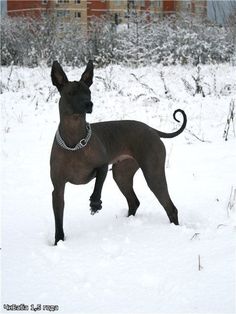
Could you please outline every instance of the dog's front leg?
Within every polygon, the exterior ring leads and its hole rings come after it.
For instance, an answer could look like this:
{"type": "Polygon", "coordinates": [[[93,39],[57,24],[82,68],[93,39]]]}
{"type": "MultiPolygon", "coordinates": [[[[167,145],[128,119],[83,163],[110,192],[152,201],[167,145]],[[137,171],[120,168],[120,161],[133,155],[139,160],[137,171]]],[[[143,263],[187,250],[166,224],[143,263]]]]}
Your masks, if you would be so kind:
{"type": "Polygon", "coordinates": [[[54,184],[54,189],[52,193],[53,211],[54,211],[55,221],[55,245],[57,245],[57,242],[61,240],[64,241],[63,221],[64,203],[64,196],[65,184],[62,185],[59,186],[55,185],[54,184]]]}
{"type": "Polygon", "coordinates": [[[106,164],[96,170],[96,180],[94,190],[90,198],[90,204],[91,212],[92,216],[94,214],[102,208],[101,193],[103,185],[104,182],[108,171],[108,165],[106,164]]]}

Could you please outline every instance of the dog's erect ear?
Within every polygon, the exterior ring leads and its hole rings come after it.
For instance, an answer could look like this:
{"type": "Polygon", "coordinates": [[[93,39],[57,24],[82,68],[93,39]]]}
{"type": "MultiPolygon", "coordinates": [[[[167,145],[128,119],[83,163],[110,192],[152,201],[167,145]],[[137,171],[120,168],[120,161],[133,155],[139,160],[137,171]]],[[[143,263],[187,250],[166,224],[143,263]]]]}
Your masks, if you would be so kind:
{"type": "Polygon", "coordinates": [[[52,82],[57,88],[60,93],[63,87],[68,81],[68,79],[62,68],[58,62],[56,61],[54,61],[52,66],[51,75],[52,82]]]}
{"type": "Polygon", "coordinates": [[[91,60],[90,59],[85,70],[81,77],[81,81],[83,81],[89,88],[92,85],[93,81],[93,69],[94,69],[93,65],[93,61],[91,60]]]}

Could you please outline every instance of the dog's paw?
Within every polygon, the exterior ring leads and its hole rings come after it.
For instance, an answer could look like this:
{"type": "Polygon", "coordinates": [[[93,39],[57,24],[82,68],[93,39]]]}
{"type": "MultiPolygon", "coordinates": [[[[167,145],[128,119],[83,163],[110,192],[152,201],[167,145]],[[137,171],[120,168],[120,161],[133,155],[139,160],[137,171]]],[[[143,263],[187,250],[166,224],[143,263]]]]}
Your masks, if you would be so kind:
{"type": "Polygon", "coordinates": [[[97,201],[92,201],[91,199],[90,204],[91,215],[93,215],[99,212],[102,208],[102,202],[101,200],[97,201]]]}
{"type": "Polygon", "coordinates": [[[59,241],[64,241],[64,232],[63,234],[57,235],[56,235],[55,239],[54,246],[58,246],[57,245],[59,241]]]}
{"type": "Polygon", "coordinates": [[[99,213],[100,210],[97,210],[95,211],[91,208],[90,207],[91,215],[95,215],[95,214],[99,213]]]}

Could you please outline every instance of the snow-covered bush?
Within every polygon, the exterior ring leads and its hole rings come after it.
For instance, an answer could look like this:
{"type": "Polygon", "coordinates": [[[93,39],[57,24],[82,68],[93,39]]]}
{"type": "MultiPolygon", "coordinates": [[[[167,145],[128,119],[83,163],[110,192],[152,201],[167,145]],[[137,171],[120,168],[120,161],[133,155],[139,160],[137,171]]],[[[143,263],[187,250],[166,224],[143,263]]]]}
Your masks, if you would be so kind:
{"type": "Polygon", "coordinates": [[[119,52],[117,60],[134,64],[139,64],[162,63],[166,65],[179,63],[184,64],[205,64],[215,62],[217,63],[228,62],[232,56],[234,51],[234,44],[232,38],[225,28],[219,27],[208,23],[196,18],[185,15],[177,17],[173,16],[160,20],[149,22],[142,17],[138,17],[130,23],[130,27],[118,35],[120,45],[117,48],[119,52]]]}
{"type": "Polygon", "coordinates": [[[173,16],[152,19],[146,15],[135,15],[129,18],[127,25],[123,27],[117,26],[111,16],[93,19],[90,23],[87,32],[77,23],[75,19],[61,25],[57,17],[51,14],[36,21],[28,18],[5,18],[1,20],[2,40],[1,44],[2,64],[9,65],[13,60],[15,64],[34,66],[42,62],[51,63],[55,58],[69,65],[81,65],[89,58],[94,58],[99,66],[104,66],[111,63],[122,64],[136,67],[142,65],[161,63],[165,65],[176,64],[202,64],[227,62],[235,59],[235,28],[231,28],[229,32],[227,27],[222,27],[211,24],[201,18],[185,15],[173,16]]]}
{"type": "Polygon", "coordinates": [[[95,18],[90,21],[88,28],[88,40],[87,45],[89,52],[89,56],[96,59],[97,64],[102,67],[114,62],[115,58],[114,50],[115,51],[116,44],[117,38],[116,27],[113,21],[109,15],[99,18],[95,18]]]}
{"type": "Polygon", "coordinates": [[[42,63],[51,64],[52,60],[57,59],[61,62],[73,65],[83,64],[86,51],[86,38],[80,26],[72,20],[70,23],[59,24],[56,15],[47,15],[49,16],[44,16],[39,20],[21,17],[22,18],[10,18],[6,17],[1,20],[1,29],[2,33],[1,40],[1,65],[9,65],[13,60],[15,64],[27,66],[34,66],[42,63]]]}

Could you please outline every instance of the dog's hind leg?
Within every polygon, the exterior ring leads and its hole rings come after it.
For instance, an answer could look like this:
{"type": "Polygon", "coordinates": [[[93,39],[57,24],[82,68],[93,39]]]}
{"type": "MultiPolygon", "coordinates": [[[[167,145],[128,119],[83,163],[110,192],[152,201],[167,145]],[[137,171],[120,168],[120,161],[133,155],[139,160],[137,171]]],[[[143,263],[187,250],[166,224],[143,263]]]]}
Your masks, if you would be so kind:
{"type": "Polygon", "coordinates": [[[146,156],[145,162],[141,166],[144,175],[147,183],[149,187],[164,208],[171,223],[177,225],[179,224],[178,219],[178,212],[169,195],[166,179],[165,172],[165,149],[163,145],[161,150],[159,146],[158,152],[152,151],[152,155],[146,156]]]}
{"type": "Polygon", "coordinates": [[[129,207],[128,216],[133,215],[135,215],[138,207],[139,207],[140,203],[133,189],[133,179],[134,175],[138,169],[139,167],[138,163],[133,159],[126,159],[117,163],[112,166],[113,177],[118,186],[120,190],[126,198],[129,207]]]}
{"type": "Polygon", "coordinates": [[[178,219],[178,212],[169,195],[168,189],[164,172],[161,174],[159,173],[158,177],[156,176],[148,176],[148,177],[145,175],[146,180],[150,189],[155,195],[159,201],[160,203],[164,208],[171,223],[173,223],[177,226],[179,224],[178,219]]]}

